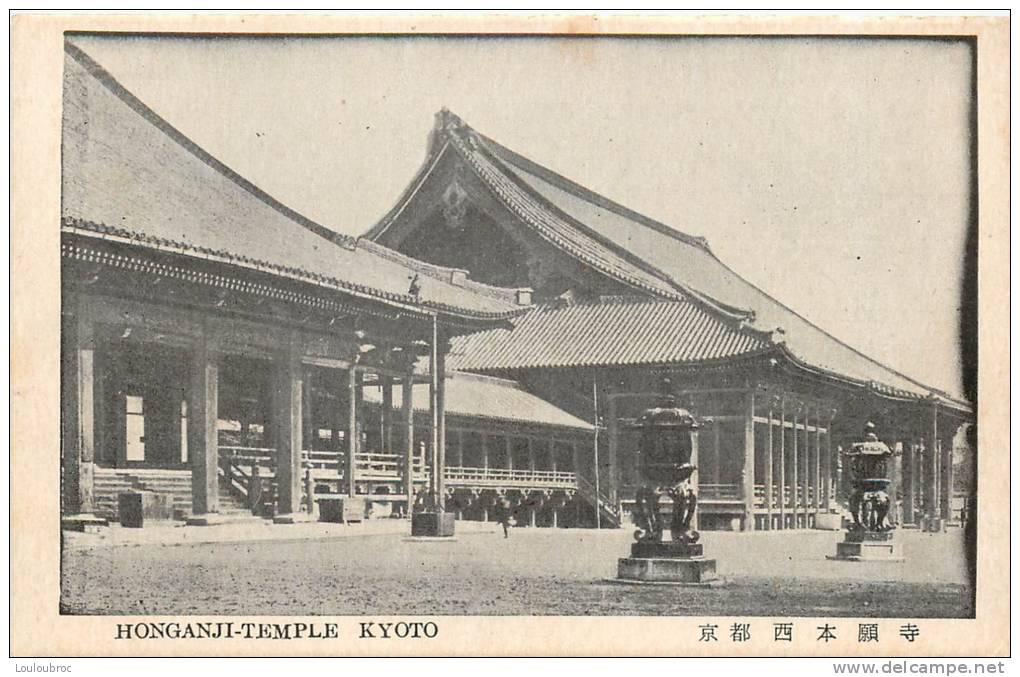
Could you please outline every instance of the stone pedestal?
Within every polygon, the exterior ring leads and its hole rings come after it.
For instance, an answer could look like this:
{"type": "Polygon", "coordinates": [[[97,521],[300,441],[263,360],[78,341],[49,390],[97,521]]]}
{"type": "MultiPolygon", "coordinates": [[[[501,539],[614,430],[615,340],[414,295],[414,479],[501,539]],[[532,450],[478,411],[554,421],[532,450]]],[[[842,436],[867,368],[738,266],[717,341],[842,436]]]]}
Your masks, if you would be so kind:
{"type": "Polygon", "coordinates": [[[827,556],[828,559],[851,561],[878,561],[895,562],[904,560],[901,544],[894,540],[894,531],[886,531],[884,532],[848,532],[842,542],[837,543],[837,551],[835,556],[827,556]]]}
{"type": "Polygon", "coordinates": [[[641,542],[632,544],[631,557],[618,559],[618,572],[616,582],[631,583],[666,584],[711,587],[722,585],[724,581],[716,574],[716,560],[704,558],[702,544],[692,544],[641,542]]]}
{"type": "Polygon", "coordinates": [[[447,512],[440,512],[436,513],[416,513],[412,515],[411,526],[411,537],[439,537],[446,538],[453,537],[455,532],[455,514],[447,512]]]}
{"type": "Polygon", "coordinates": [[[122,492],[118,496],[118,510],[120,523],[123,527],[142,528],[146,521],[171,521],[174,517],[174,511],[172,497],[168,495],[147,491],[122,492]]]}
{"type": "Polygon", "coordinates": [[[703,544],[698,543],[650,542],[639,542],[631,544],[631,558],[645,559],[650,558],[699,558],[704,556],[703,544]]]}

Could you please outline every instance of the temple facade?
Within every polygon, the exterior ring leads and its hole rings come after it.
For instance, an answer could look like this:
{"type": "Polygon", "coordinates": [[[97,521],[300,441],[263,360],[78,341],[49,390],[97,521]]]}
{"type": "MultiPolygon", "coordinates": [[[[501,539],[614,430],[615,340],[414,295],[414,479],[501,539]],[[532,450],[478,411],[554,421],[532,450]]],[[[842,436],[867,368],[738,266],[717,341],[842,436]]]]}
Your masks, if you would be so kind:
{"type": "Polygon", "coordinates": [[[636,488],[636,439],[631,424],[643,409],[653,404],[661,381],[666,377],[683,403],[702,421],[697,459],[701,528],[754,530],[838,526],[838,511],[848,492],[840,457],[870,421],[897,452],[893,479],[901,502],[895,518],[904,525],[935,529],[960,518],[954,500],[953,441],[963,424],[973,421],[973,406],[962,397],[934,389],[851,348],[739,276],[718,259],[704,239],[682,233],[598,195],[498,144],[444,109],[430,135],[425,162],[392,210],[365,235],[373,241],[430,263],[469,270],[474,279],[500,288],[531,288],[536,306],[508,320],[510,325],[454,338],[451,365],[458,369],[516,379],[525,388],[583,420],[599,422],[592,466],[578,470],[605,492],[608,521],[617,523],[633,504],[636,488]]]}
{"type": "Polygon", "coordinates": [[[371,516],[404,516],[427,492],[447,497],[448,508],[464,517],[487,519],[492,504],[507,497],[527,523],[553,527],[591,522],[593,495],[578,485],[575,468],[591,464],[594,426],[520,388],[514,381],[487,376],[450,374],[446,364],[452,340],[469,333],[502,327],[532,304],[529,290],[476,282],[464,270],[423,263],[370,241],[340,235],[285,206],[218,161],[147,107],[71,41],[65,44],[61,235],[62,303],[61,499],[64,524],[71,529],[118,518],[118,495],[130,489],[169,494],[178,517],[196,526],[253,514],[285,524],[303,518],[322,496],[360,497],[371,516]]]}

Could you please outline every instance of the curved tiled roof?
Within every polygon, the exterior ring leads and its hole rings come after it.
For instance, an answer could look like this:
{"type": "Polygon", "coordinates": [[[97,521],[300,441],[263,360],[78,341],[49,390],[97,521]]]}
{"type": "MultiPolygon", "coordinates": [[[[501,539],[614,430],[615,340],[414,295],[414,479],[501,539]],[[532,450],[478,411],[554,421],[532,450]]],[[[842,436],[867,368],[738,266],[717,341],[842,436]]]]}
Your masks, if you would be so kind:
{"type": "MultiPolygon", "coordinates": [[[[567,428],[581,431],[594,429],[593,425],[570,414],[550,403],[520,388],[516,381],[482,375],[459,372],[451,372],[446,379],[444,406],[447,413],[475,418],[567,428]]],[[[427,388],[413,388],[412,399],[415,411],[429,411],[429,393],[427,388]]],[[[382,404],[381,388],[367,386],[364,390],[366,400],[376,404],[382,404]]],[[[394,385],[393,399],[394,408],[398,408],[402,397],[401,385],[394,385]]]]}
{"type": "Polygon", "coordinates": [[[570,367],[704,362],[757,353],[774,347],[768,337],[706,311],[700,305],[689,300],[666,301],[617,299],[605,302],[570,305],[541,305],[511,321],[513,328],[491,330],[454,340],[448,362],[457,369],[496,370],[553,367],[570,367]]]}
{"type": "MultiPolygon", "coordinates": [[[[880,363],[834,337],[735,273],[715,256],[703,238],[688,235],[631,210],[589,190],[517,154],[469,127],[454,115],[444,110],[439,116],[438,135],[464,157],[497,196],[535,230],[555,229],[557,247],[612,277],[632,279],[632,285],[663,299],[689,298],[727,317],[747,317],[761,332],[783,331],[785,351],[798,363],[821,374],[835,376],[884,394],[913,397],[938,397],[966,410],[971,406],[962,399],[927,385],[880,363]]],[[[366,234],[370,237],[380,237],[390,225],[390,216],[366,234]]],[[[424,173],[415,179],[418,183],[425,179],[424,173]]]]}
{"type": "Polygon", "coordinates": [[[62,152],[62,227],[105,237],[118,237],[135,246],[171,249],[185,255],[211,257],[236,266],[279,272],[332,290],[413,309],[425,308],[465,318],[502,319],[521,312],[513,291],[465,280],[465,273],[419,262],[374,243],[340,235],[283,205],[211,156],[137,99],[78,47],[66,42],[62,152]],[[417,275],[421,299],[408,295],[411,279],[417,275]]]}

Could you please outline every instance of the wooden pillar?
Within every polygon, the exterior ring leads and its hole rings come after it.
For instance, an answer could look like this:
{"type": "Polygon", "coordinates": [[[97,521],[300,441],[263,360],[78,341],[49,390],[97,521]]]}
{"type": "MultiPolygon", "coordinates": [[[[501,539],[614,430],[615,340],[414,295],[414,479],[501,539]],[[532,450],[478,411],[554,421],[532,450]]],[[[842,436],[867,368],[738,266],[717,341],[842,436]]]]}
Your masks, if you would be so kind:
{"type": "Polygon", "coordinates": [[[513,450],[512,439],[510,435],[504,435],[504,442],[506,461],[507,465],[506,466],[508,470],[513,471],[514,467],[513,450]]]}
{"type": "Polygon", "coordinates": [[[550,471],[557,472],[559,468],[556,441],[550,437],[548,444],[548,450],[550,466],[550,471]]]}
{"type": "Polygon", "coordinates": [[[311,368],[304,368],[302,375],[302,431],[303,435],[302,446],[302,451],[311,451],[316,441],[318,427],[314,418],[313,397],[312,393],[313,379],[313,372],[311,368]]]}
{"type": "Polygon", "coordinates": [[[209,523],[208,515],[218,513],[218,434],[217,430],[218,408],[218,361],[204,334],[198,341],[193,353],[190,377],[188,410],[189,414],[188,433],[188,446],[192,472],[192,524],[209,523]]]}
{"type": "Polygon", "coordinates": [[[558,528],[558,508],[553,507],[555,508],[551,508],[551,528],[558,528]]]}
{"type": "Polygon", "coordinates": [[[821,462],[822,453],[821,448],[821,409],[816,407],[814,450],[813,479],[813,507],[816,514],[821,511],[822,501],[821,462]]]}
{"type": "MultiPolygon", "coordinates": [[[[691,458],[690,462],[695,467],[689,479],[690,485],[696,496],[700,494],[699,484],[700,480],[699,462],[700,432],[696,430],[691,432],[691,458]]],[[[699,529],[698,518],[698,510],[695,510],[691,522],[691,528],[695,530],[699,529]]]]}
{"type": "Polygon", "coordinates": [[[938,414],[938,402],[932,404],[928,434],[925,443],[924,463],[925,467],[924,476],[924,502],[925,530],[932,530],[936,528],[934,523],[938,516],[936,487],[937,479],[937,458],[938,452],[937,445],[939,429],[938,414]]]}
{"type": "Polygon", "coordinates": [[[348,374],[348,404],[347,451],[345,459],[345,493],[350,497],[356,496],[356,479],[355,475],[356,457],[360,452],[360,434],[358,422],[359,409],[358,404],[358,392],[361,388],[362,380],[362,375],[352,362],[348,374]]]}
{"type": "Polygon", "coordinates": [[[791,503],[792,515],[792,528],[798,528],[798,521],[800,501],[800,487],[798,479],[799,471],[798,438],[798,422],[800,409],[799,405],[793,414],[792,429],[792,450],[791,487],[792,499],[791,503]]]}
{"type": "Polygon", "coordinates": [[[301,450],[303,439],[303,408],[302,397],[303,393],[301,355],[298,342],[292,337],[290,344],[275,363],[274,411],[276,438],[276,461],[277,515],[275,521],[293,521],[293,515],[301,511],[301,450]]]}
{"type": "Polygon", "coordinates": [[[773,474],[773,446],[774,442],[773,427],[773,405],[770,403],[767,414],[768,419],[767,428],[766,454],[765,475],[765,507],[766,511],[765,526],[766,530],[772,530],[774,477],[773,474]]]}
{"type": "Polygon", "coordinates": [[[96,432],[94,399],[95,375],[95,338],[92,325],[79,310],[76,314],[62,315],[61,339],[62,347],[61,458],[63,478],[62,489],[62,507],[65,515],[88,515],[94,511],[94,469],[96,432]]]}
{"type": "Polygon", "coordinates": [[[786,490],[787,486],[786,477],[786,465],[785,458],[786,454],[785,433],[786,427],[785,398],[780,401],[780,433],[779,476],[780,480],[779,487],[779,529],[786,529],[786,490]]]}
{"type": "Polygon", "coordinates": [[[314,496],[314,483],[312,479],[312,465],[311,452],[317,444],[319,427],[315,417],[315,413],[313,405],[313,378],[314,371],[309,367],[301,367],[302,385],[301,403],[302,425],[302,441],[299,466],[302,489],[299,495],[303,495],[305,500],[304,508],[306,513],[313,514],[315,505],[314,496]]]}
{"type": "Polygon", "coordinates": [[[914,443],[910,440],[901,440],[902,451],[901,468],[902,523],[911,525],[915,523],[914,504],[913,498],[915,481],[914,472],[914,443]]]}
{"type": "Polygon", "coordinates": [[[719,422],[713,420],[712,423],[713,436],[711,474],[712,484],[718,485],[721,479],[720,470],[720,460],[721,456],[720,445],[720,433],[719,422]]]}
{"type": "Polygon", "coordinates": [[[437,416],[437,432],[433,435],[437,445],[436,455],[438,464],[437,477],[437,499],[441,508],[445,505],[446,434],[445,419],[445,411],[446,353],[444,348],[437,353],[437,387],[436,398],[437,416]]]}
{"type": "Polygon", "coordinates": [[[414,501],[414,458],[415,454],[414,435],[413,384],[413,370],[409,372],[404,378],[401,391],[404,438],[404,467],[405,499],[407,503],[407,515],[411,514],[414,501]]]}
{"type": "Polygon", "coordinates": [[[487,470],[489,467],[489,446],[488,448],[489,437],[488,433],[482,432],[480,435],[480,448],[481,462],[483,470],[487,470]]]}
{"type": "Polygon", "coordinates": [[[830,513],[832,509],[832,451],[831,442],[832,424],[834,417],[830,411],[826,421],[825,440],[824,454],[822,462],[823,504],[823,510],[830,513]]]}
{"type": "Polygon", "coordinates": [[[954,495],[953,486],[954,482],[953,467],[953,439],[955,435],[949,433],[950,428],[943,424],[943,435],[940,442],[941,450],[941,474],[940,483],[941,493],[940,497],[941,509],[941,518],[947,523],[955,520],[953,512],[953,501],[954,495]]]}
{"type": "Polygon", "coordinates": [[[429,458],[430,474],[429,489],[438,501],[439,493],[438,451],[439,445],[439,416],[438,393],[440,377],[438,371],[438,333],[437,316],[432,317],[432,339],[430,343],[429,374],[429,396],[430,430],[430,454],[429,458]]]}
{"type": "Polygon", "coordinates": [[[755,436],[754,429],[755,393],[753,389],[747,392],[745,396],[744,459],[742,476],[744,507],[744,531],[755,531],[755,436]]]}
{"type": "Polygon", "coordinates": [[[466,432],[462,429],[457,429],[457,444],[456,449],[457,453],[456,460],[456,464],[459,468],[464,466],[464,439],[466,432]]]}
{"type": "Polygon", "coordinates": [[[803,528],[808,528],[809,514],[810,459],[810,437],[808,429],[809,409],[805,406],[804,415],[802,419],[803,437],[803,452],[801,455],[801,470],[800,474],[801,490],[801,507],[803,528]]]}
{"type": "Polygon", "coordinates": [[[380,418],[380,440],[381,452],[385,454],[389,454],[393,453],[392,444],[392,430],[393,394],[393,380],[390,376],[384,375],[379,378],[381,378],[382,400],[380,418]]]}
{"type": "MultiPolygon", "coordinates": [[[[609,440],[607,457],[601,468],[596,468],[599,491],[610,498],[614,505],[618,503],[617,485],[618,481],[617,461],[619,452],[619,426],[617,418],[617,411],[616,398],[611,394],[607,399],[608,432],[609,440]]],[[[596,507],[596,513],[600,512],[596,507]]]]}
{"type": "Polygon", "coordinates": [[[526,439],[527,444],[528,466],[529,471],[533,473],[536,469],[536,463],[534,453],[534,447],[533,438],[529,435],[526,439]]]}

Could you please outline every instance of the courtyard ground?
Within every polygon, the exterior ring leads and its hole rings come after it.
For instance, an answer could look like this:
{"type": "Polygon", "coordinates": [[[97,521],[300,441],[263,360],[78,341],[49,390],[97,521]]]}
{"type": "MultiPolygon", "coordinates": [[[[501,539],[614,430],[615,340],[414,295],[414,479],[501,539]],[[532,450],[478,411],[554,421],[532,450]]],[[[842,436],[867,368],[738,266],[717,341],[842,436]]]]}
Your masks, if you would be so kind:
{"type": "Polygon", "coordinates": [[[212,527],[165,527],[131,530],[112,527],[104,534],[67,534],[62,565],[62,608],[68,614],[328,615],[642,615],[972,617],[960,529],[941,534],[899,531],[907,561],[900,563],[858,563],[827,560],[841,533],[813,531],[702,534],[707,556],[717,559],[719,572],[730,584],[719,589],[618,585],[603,580],[614,577],[617,558],[628,554],[631,530],[516,529],[505,540],[498,525],[460,522],[455,542],[408,541],[406,523],[387,520],[359,525],[269,525],[262,522],[212,527]]]}

